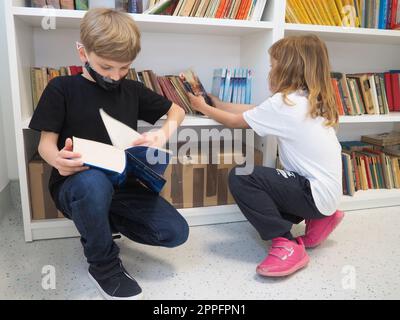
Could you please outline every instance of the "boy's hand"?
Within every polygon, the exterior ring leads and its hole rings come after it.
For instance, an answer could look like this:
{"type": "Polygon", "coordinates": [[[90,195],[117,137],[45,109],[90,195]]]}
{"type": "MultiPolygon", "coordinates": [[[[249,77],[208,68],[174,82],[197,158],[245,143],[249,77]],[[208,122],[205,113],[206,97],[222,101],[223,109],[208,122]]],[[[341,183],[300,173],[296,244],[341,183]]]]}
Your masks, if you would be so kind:
{"type": "Polygon", "coordinates": [[[74,174],[78,172],[84,171],[89,169],[89,167],[83,166],[83,162],[78,158],[81,158],[81,155],[73,152],[72,139],[67,138],[65,143],[65,147],[61,150],[59,152],[55,160],[55,167],[59,172],[61,176],[69,176],[74,174]]]}
{"type": "Polygon", "coordinates": [[[204,107],[208,105],[206,103],[204,97],[200,96],[196,96],[190,93],[188,93],[189,100],[193,109],[197,111],[201,112],[204,107]]]}
{"type": "Polygon", "coordinates": [[[134,146],[138,146],[139,145],[153,147],[158,148],[162,148],[165,144],[167,142],[167,138],[162,130],[158,130],[156,131],[146,132],[141,135],[141,137],[134,141],[132,145],[134,146]]]}

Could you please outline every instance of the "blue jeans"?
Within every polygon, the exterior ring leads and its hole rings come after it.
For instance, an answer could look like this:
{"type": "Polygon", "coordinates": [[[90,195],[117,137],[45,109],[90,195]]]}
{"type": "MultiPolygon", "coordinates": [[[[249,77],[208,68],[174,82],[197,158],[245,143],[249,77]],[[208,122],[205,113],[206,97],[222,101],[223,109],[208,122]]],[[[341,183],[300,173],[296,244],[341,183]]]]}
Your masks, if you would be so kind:
{"type": "Polygon", "coordinates": [[[118,257],[119,249],[113,240],[112,233],[119,232],[131,240],[144,244],[168,247],[175,247],[185,242],[188,237],[189,229],[186,221],[173,206],[162,197],[136,182],[121,188],[114,188],[105,174],[101,170],[91,169],[68,177],[59,189],[58,200],[57,204],[66,217],[73,220],[81,236],[81,240],[88,263],[92,265],[106,265],[114,262],[118,257]]]}

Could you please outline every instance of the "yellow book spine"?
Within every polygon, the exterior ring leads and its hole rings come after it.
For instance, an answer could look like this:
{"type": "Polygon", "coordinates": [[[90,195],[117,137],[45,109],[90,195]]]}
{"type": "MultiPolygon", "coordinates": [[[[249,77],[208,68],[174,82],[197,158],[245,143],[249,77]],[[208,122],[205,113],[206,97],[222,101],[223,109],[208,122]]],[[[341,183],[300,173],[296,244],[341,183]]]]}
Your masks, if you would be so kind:
{"type": "Polygon", "coordinates": [[[291,8],[291,3],[287,2],[286,4],[286,8],[285,21],[288,23],[300,23],[300,21],[299,21],[294,13],[292,6],[291,8]]]}
{"type": "Polygon", "coordinates": [[[322,4],[321,0],[314,0],[314,4],[318,11],[320,16],[323,20],[323,25],[331,25],[329,19],[326,14],[324,8],[323,4],[322,4]]]}
{"type": "Polygon", "coordinates": [[[343,4],[341,0],[335,0],[335,3],[340,16],[341,20],[340,26],[345,26],[344,22],[345,20],[345,13],[343,9],[343,4]]]}
{"type": "Polygon", "coordinates": [[[314,0],[305,0],[309,3],[312,10],[313,13],[314,11],[314,15],[315,15],[319,25],[324,25],[324,21],[322,17],[314,3],[314,0]]]}
{"type": "Polygon", "coordinates": [[[328,9],[333,19],[336,26],[341,26],[342,24],[342,20],[339,12],[336,6],[335,1],[336,0],[328,0],[327,3],[328,9]]]}
{"type": "Polygon", "coordinates": [[[300,0],[293,0],[294,4],[295,7],[297,12],[300,13],[300,14],[302,18],[302,23],[308,24],[312,24],[312,23],[302,4],[302,1],[300,0]]]}
{"type": "Polygon", "coordinates": [[[332,26],[336,26],[336,22],[335,21],[332,13],[330,12],[328,2],[330,1],[324,0],[322,2],[322,3],[325,13],[329,20],[330,25],[332,26]]]}
{"type": "Polygon", "coordinates": [[[308,13],[309,18],[310,18],[312,24],[320,24],[318,20],[317,21],[317,17],[314,12],[313,7],[314,6],[310,5],[310,1],[306,0],[303,0],[303,5],[308,13]]]}

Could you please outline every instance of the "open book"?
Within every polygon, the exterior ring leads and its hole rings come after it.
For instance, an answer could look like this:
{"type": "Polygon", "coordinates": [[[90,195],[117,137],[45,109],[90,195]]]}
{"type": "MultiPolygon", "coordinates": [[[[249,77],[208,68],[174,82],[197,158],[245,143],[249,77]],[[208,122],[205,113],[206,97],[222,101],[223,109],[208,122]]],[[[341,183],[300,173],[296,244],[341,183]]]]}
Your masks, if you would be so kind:
{"type": "Polygon", "coordinates": [[[108,115],[104,110],[100,109],[101,116],[113,145],[110,145],[91,140],[73,137],[73,151],[81,154],[84,164],[90,167],[100,169],[106,172],[112,183],[118,186],[123,185],[126,180],[128,175],[132,175],[150,189],[156,192],[160,192],[166,182],[162,175],[167,167],[172,156],[172,152],[164,149],[145,146],[132,146],[133,142],[141,136],[138,132],[126,125],[108,115]]]}

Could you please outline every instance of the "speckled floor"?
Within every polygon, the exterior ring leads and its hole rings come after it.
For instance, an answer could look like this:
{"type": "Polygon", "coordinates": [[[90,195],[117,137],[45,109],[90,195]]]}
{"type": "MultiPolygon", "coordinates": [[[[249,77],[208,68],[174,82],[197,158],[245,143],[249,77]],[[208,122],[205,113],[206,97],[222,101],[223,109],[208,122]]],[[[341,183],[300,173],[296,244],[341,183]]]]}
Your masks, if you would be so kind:
{"type": "MultiPolygon", "coordinates": [[[[267,279],[256,275],[255,268],[258,262],[264,258],[269,242],[262,242],[253,228],[247,222],[196,227],[191,228],[190,238],[185,245],[174,249],[158,248],[136,244],[126,239],[117,240],[121,250],[121,256],[126,268],[142,286],[146,299],[352,299],[400,299],[400,207],[388,208],[349,212],[340,226],[323,245],[318,248],[308,251],[311,259],[308,267],[289,277],[282,279],[267,279]]],[[[24,243],[20,213],[15,210],[2,215],[0,223],[0,299],[102,299],[87,276],[87,267],[78,238],[38,241],[31,243],[24,243]],[[42,285],[42,268],[46,265],[53,265],[56,271],[56,289],[43,290],[42,285]]],[[[294,235],[301,235],[305,226],[301,224],[293,228],[294,235]]]]}

